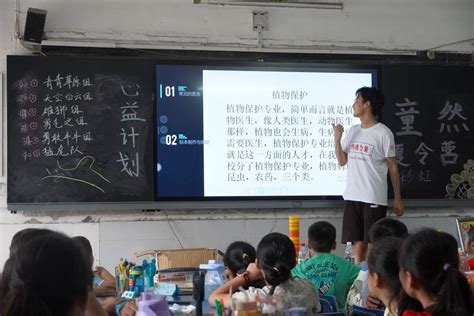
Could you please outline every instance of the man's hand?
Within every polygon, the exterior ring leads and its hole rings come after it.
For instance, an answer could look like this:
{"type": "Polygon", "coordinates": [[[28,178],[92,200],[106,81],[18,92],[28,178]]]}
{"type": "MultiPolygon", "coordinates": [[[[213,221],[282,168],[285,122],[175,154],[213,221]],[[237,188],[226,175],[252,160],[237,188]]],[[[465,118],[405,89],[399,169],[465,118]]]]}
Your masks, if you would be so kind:
{"type": "Polygon", "coordinates": [[[393,204],[395,214],[398,216],[400,216],[404,215],[405,209],[402,201],[399,197],[399,199],[394,199],[394,206],[393,204]]]}
{"type": "Polygon", "coordinates": [[[337,143],[341,141],[342,135],[344,131],[344,129],[342,125],[341,124],[335,125],[333,122],[332,125],[334,136],[335,142],[337,143]]]}

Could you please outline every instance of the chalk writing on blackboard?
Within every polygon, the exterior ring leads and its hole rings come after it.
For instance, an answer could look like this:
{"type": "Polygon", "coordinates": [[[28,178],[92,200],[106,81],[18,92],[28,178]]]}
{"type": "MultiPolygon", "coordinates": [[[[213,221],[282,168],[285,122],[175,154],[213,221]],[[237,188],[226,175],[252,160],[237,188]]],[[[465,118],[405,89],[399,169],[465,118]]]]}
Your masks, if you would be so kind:
{"type": "Polygon", "coordinates": [[[425,159],[427,158],[430,153],[435,151],[423,142],[420,142],[420,143],[416,150],[415,149],[415,154],[419,156],[418,162],[423,165],[426,165],[425,159]]]}
{"type": "Polygon", "coordinates": [[[122,117],[120,121],[122,122],[121,130],[122,144],[126,152],[120,151],[118,153],[120,158],[116,161],[122,164],[121,172],[125,172],[131,177],[139,177],[139,172],[140,168],[139,163],[139,156],[137,151],[135,150],[136,142],[140,134],[135,132],[135,124],[145,123],[146,119],[138,117],[137,111],[139,107],[139,104],[137,100],[140,94],[140,85],[136,84],[134,85],[120,86],[121,91],[126,98],[125,104],[120,106],[121,115],[122,117]],[[133,152],[130,156],[126,153],[128,152],[133,152]],[[128,126],[125,125],[126,122],[129,122],[128,126]]]}
{"type": "Polygon", "coordinates": [[[418,106],[418,101],[411,101],[407,98],[404,98],[404,102],[398,102],[394,104],[400,108],[400,112],[396,112],[395,115],[399,116],[399,117],[402,122],[403,126],[401,127],[401,131],[395,132],[399,136],[404,136],[408,135],[417,136],[422,136],[422,133],[414,129],[415,116],[421,113],[414,107],[418,106]]]}
{"type": "Polygon", "coordinates": [[[42,156],[47,157],[58,156],[63,157],[77,155],[83,155],[83,145],[94,140],[93,135],[87,128],[88,123],[84,116],[83,111],[77,102],[83,105],[93,101],[92,92],[88,89],[93,86],[89,77],[82,78],[69,74],[63,75],[59,73],[54,76],[49,75],[43,80],[35,78],[28,80],[21,79],[17,83],[17,87],[26,91],[18,95],[18,103],[21,107],[19,111],[20,125],[20,133],[23,134],[22,143],[24,148],[23,155],[23,160],[35,159],[42,156]],[[41,96],[41,86],[46,87],[51,93],[41,96]],[[41,127],[42,133],[40,133],[38,127],[41,127]]]}
{"type": "Polygon", "coordinates": [[[88,171],[92,172],[105,182],[112,183],[100,173],[92,168],[95,162],[95,158],[91,156],[83,156],[76,164],[76,165],[70,168],[66,168],[65,165],[61,166],[58,160],[57,163],[57,168],[51,171],[46,167],[46,171],[48,175],[40,179],[43,180],[51,178],[63,179],[67,181],[74,181],[86,184],[95,188],[105,194],[105,190],[97,184],[93,183],[92,181],[81,178],[81,175],[87,174],[88,171]],[[88,170],[84,170],[76,175],[73,173],[78,170],[82,167],[88,170]]]}
{"type": "Polygon", "coordinates": [[[444,107],[439,113],[438,120],[441,122],[439,131],[442,133],[446,131],[451,134],[452,129],[457,133],[461,132],[456,120],[453,121],[453,119],[458,118],[459,124],[466,132],[470,130],[465,121],[467,121],[467,118],[463,116],[462,112],[463,110],[462,106],[458,101],[453,104],[448,100],[447,100],[444,107]]]}
{"type": "Polygon", "coordinates": [[[451,183],[446,186],[446,198],[472,199],[474,199],[474,190],[471,184],[471,180],[474,176],[474,159],[470,159],[465,163],[463,165],[463,170],[457,173],[451,175],[451,183]]]}
{"type": "Polygon", "coordinates": [[[137,201],[153,201],[153,156],[151,148],[153,133],[152,117],[153,113],[152,90],[153,67],[149,67],[149,62],[122,59],[114,60],[72,57],[50,57],[46,58],[18,56],[8,56],[8,129],[8,203],[92,202],[137,201]]]}

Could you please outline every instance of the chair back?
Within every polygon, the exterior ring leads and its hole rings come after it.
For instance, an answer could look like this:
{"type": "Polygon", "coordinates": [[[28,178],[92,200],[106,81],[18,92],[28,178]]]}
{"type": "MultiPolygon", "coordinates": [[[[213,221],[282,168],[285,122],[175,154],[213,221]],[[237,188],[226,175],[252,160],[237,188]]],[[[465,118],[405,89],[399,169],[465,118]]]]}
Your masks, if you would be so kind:
{"type": "Polygon", "coordinates": [[[335,311],[332,306],[330,302],[326,299],[320,297],[319,301],[320,301],[321,308],[321,312],[324,313],[326,313],[335,312],[335,311]]]}
{"type": "Polygon", "coordinates": [[[338,311],[338,307],[336,297],[333,295],[320,295],[320,299],[322,299],[327,300],[331,305],[333,313],[338,311]]]}
{"type": "Polygon", "coordinates": [[[384,316],[384,310],[374,309],[371,308],[354,305],[352,306],[352,310],[350,314],[352,316],[384,316]]]}

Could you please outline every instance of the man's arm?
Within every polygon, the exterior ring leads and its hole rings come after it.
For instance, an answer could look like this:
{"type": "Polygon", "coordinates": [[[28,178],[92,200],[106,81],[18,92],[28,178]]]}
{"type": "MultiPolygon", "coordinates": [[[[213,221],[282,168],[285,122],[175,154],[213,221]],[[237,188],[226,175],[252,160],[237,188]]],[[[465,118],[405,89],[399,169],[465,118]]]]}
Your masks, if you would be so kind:
{"type": "Polygon", "coordinates": [[[342,148],[341,141],[342,135],[344,131],[344,129],[342,125],[338,124],[339,125],[332,124],[335,143],[335,151],[336,157],[340,166],[342,166],[346,165],[347,161],[347,153],[344,152],[342,148]]]}
{"type": "Polygon", "coordinates": [[[395,157],[389,157],[388,159],[387,157],[388,169],[393,188],[394,192],[394,210],[396,215],[401,217],[404,213],[404,206],[401,198],[400,185],[400,177],[396,159],[395,157]]]}

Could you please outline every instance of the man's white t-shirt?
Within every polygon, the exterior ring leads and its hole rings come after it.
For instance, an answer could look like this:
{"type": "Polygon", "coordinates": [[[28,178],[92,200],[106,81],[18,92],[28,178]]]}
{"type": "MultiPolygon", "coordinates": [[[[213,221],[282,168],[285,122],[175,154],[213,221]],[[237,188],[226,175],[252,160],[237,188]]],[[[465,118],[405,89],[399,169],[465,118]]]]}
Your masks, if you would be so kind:
{"type": "Polygon", "coordinates": [[[343,196],[345,200],[357,201],[386,206],[388,205],[387,190],[387,177],[388,169],[387,158],[396,156],[395,149],[394,135],[388,127],[382,123],[378,123],[368,128],[362,128],[360,124],[351,127],[342,142],[342,150],[348,154],[348,170],[346,187],[343,196]]]}

